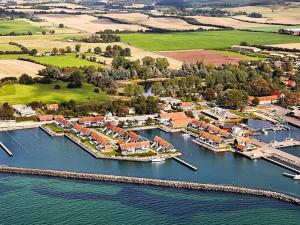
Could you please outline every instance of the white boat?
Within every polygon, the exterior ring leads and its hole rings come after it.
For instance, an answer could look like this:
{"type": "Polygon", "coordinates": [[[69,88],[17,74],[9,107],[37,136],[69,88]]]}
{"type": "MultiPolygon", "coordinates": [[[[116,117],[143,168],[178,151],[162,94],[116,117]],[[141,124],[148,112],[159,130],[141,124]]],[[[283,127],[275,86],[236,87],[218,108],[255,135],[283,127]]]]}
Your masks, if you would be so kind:
{"type": "Polygon", "coordinates": [[[150,161],[155,162],[164,162],[165,160],[165,158],[161,157],[158,157],[154,158],[150,161]]]}
{"type": "Polygon", "coordinates": [[[182,136],[185,137],[191,136],[187,133],[183,133],[182,136]]]}

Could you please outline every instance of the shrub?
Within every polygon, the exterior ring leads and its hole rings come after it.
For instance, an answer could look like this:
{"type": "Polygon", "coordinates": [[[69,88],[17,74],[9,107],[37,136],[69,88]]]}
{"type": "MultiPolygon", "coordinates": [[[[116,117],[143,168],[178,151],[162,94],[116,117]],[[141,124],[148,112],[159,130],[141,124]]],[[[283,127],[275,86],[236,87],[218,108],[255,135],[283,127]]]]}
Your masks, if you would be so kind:
{"type": "Polygon", "coordinates": [[[57,89],[61,89],[61,86],[57,84],[57,85],[54,86],[54,89],[59,90],[57,89]]]}

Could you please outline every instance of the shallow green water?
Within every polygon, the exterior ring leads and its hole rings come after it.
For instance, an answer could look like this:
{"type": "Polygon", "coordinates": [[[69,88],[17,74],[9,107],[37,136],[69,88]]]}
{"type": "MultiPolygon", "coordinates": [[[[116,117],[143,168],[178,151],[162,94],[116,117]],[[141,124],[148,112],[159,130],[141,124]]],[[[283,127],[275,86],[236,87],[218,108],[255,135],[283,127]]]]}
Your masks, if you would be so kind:
{"type": "Polygon", "coordinates": [[[1,174],[0,179],[0,224],[269,224],[299,224],[300,216],[300,207],[276,200],[245,195],[195,191],[125,184],[80,181],[27,176],[7,175],[1,174]]]}

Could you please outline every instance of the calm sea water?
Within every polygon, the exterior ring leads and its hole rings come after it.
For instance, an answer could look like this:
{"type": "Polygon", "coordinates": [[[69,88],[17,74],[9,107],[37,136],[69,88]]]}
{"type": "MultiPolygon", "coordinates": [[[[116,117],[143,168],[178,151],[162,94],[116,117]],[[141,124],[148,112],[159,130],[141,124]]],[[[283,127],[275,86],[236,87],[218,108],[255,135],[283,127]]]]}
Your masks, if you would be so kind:
{"type": "Polygon", "coordinates": [[[62,170],[81,172],[109,174],[165,179],[191,181],[204,183],[231,184],[250,187],[268,189],[285,193],[295,196],[300,197],[300,183],[286,177],[282,176],[282,172],[289,172],[284,169],[263,160],[253,161],[247,159],[230,153],[214,153],[193,143],[189,137],[184,138],[179,134],[166,133],[157,129],[140,131],[138,132],[145,137],[151,139],[157,134],[170,141],[178,149],[183,153],[182,158],[197,167],[199,171],[193,171],[173,160],[169,160],[163,163],[146,163],[105,160],[96,159],[87,153],[74,143],[63,137],[50,137],[40,129],[30,129],[28,130],[22,130],[6,132],[0,132],[0,140],[13,152],[14,156],[10,157],[4,152],[0,150],[0,164],[4,165],[21,167],[62,170]]]}
{"type": "Polygon", "coordinates": [[[11,175],[0,175],[0,225],[23,224],[66,224],[70,225],[83,224],[183,224],[240,224],[293,225],[299,224],[300,216],[299,206],[271,199],[237,194],[230,194],[173,189],[140,185],[93,182],[11,175]]]}

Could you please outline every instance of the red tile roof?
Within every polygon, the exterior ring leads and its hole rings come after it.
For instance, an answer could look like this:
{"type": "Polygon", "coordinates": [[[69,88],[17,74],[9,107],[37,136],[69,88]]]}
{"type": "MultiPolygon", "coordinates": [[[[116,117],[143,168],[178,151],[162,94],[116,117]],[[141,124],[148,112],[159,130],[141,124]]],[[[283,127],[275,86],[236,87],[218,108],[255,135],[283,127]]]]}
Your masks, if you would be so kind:
{"type": "Polygon", "coordinates": [[[166,148],[173,147],[173,145],[165,140],[158,136],[155,136],[153,140],[153,141],[166,148]]]}
{"type": "Polygon", "coordinates": [[[128,131],[130,132],[127,132],[128,137],[130,137],[132,142],[135,142],[139,140],[140,138],[140,136],[134,132],[132,131],[128,131]]]}
{"type": "Polygon", "coordinates": [[[48,121],[52,121],[53,120],[53,116],[51,115],[42,115],[40,116],[39,117],[39,121],[43,122],[48,121]]]}

